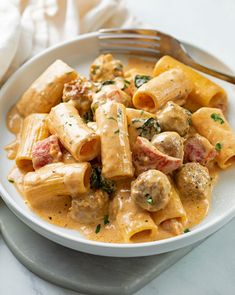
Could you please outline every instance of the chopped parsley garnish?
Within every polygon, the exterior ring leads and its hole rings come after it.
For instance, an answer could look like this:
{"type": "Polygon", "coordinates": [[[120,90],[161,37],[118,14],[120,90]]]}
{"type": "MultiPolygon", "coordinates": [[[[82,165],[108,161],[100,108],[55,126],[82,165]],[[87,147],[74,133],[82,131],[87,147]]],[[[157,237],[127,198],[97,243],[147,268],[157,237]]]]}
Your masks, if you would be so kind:
{"type": "Polygon", "coordinates": [[[186,233],[190,232],[190,229],[188,228],[187,227],[184,231],[184,233],[186,233]]]}
{"type": "Polygon", "coordinates": [[[117,121],[113,116],[110,116],[106,119],[117,121]]]}
{"type": "Polygon", "coordinates": [[[154,201],[153,203],[153,198],[148,194],[146,194],[146,202],[151,205],[153,205],[154,201]]]}
{"type": "Polygon", "coordinates": [[[139,136],[141,136],[147,138],[149,140],[151,140],[154,135],[161,132],[161,129],[159,123],[156,119],[152,118],[147,119],[143,120],[143,125],[135,129],[138,131],[139,136]]]}
{"type": "Polygon", "coordinates": [[[119,133],[119,129],[118,129],[114,131],[114,134],[118,134],[119,133]]]}
{"type": "Polygon", "coordinates": [[[130,83],[128,80],[124,80],[124,85],[122,89],[120,90],[123,90],[127,88],[129,88],[127,87],[131,84],[130,83]]]}
{"type": "Polygon", "coordinates": [[[216,143],[215,147],[216,151],[220,152],[222,148],[222,145],[219,141],[218,143],[216,143]]]}
{"type": "Polygon", "coordinates": [[[101,224],[99,224],[96,226],[95,233],[98,234],[99,233],[101,228],[101,224]]]}
{"type": "Polygon", "coordinates": [[[92,70],[92,74],[95,75],[96,75],[98,69],[100,69],[100,66],[94,66],[92,70]]]}
{"type": "Polygon", "coordinates": [[[14,180],[10,179],[7,180],[11,183],[14,183],[14,180]]]}
{"type": "Polygon", "coordinates": [[[110,223],[109,219],[109,215],[105,215],[103,221],[105,226],[106,225],[110,223]]]}
{"type": "Polygon", "coordinates": [[[135,118],[131,120],[133,124],[134,123],[141,122],[143,120],[136,118],[135,118]]]}
{"type": "Polygon", "coordinates": [[[216,122],[220,122],[218,123],[222,124],[224,123],[224,121],[220,116],[220,115],[216,113],[212,113],[214,114],[211,114],[211,118],[216,122]]]}
{"type": "Polygon", "coordinates": [[[107,85],[111,85],[115,84],[115,81],[111,80],[107,80],[103,82],[102,85],[103,86],[107,85]]]}
{"type": "Polygon", "coordinates": [[[116,186],[114,181],[107,179],[101,174],[101,169],[99,166],[95,165],[93,166],[92,167],[92,171],[90,179],[91,188],[94,189],[100,189],[106,192],[110,195],[111,194],[116,190],[116,186]]]}
{"type": "Polygon", "coordinates": [[[114,67],[114,71],[122,71],[123,69],[123,65],[121,64],[117,64],[115,68],[114,67]]]}
{"type": "Polygon", "coordinates": [[[151,76],[145,75],[136,75],[134,81],[136,87],[138,88],[149,81],[151,78],[151,76]]]}
{"type": "Polygon", "coordinates": [[[84,119],[85,123],[92,122],[93,120],[93,113],[91,109],[90,110],[86,112],[83,116],[83,121],[84,119]]]}

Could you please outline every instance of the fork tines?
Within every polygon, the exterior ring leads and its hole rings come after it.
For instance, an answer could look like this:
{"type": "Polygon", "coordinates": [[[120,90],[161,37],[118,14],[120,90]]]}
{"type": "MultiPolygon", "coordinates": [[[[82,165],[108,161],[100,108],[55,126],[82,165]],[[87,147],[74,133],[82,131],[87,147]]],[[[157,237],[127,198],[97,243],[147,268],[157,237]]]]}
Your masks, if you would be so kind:
{"type": "Polygon", "coordinates": [[[101,31],[100,29],[98,39],[99,39],[100,47],[101,52],[105,53],[110,52],[116,53],[137,54],[158,57],[162,55],[160,50],[162,35],[162,33],[156,31],[143,29],[106,29],[101,31]]]}

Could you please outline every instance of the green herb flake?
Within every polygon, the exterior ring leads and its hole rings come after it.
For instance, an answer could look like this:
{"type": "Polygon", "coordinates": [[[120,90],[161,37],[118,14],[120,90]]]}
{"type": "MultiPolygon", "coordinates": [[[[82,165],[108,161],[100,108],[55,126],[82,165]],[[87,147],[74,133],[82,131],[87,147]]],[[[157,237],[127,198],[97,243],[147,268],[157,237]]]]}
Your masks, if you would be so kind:
{"type": "Polygon", "coordinates": [[[161,129],[159,123],[156,119],[152,118],[150,118],[143,121],[144,122],[143,125],[135,129],[138,131],[139,136],[147,138],[149,140],[151,140],[154,135],[160,133],[161,131],[161,129]]]}
{"type": "Polygon", "coordinates": [[[152,197],[148,194],[146,194],[146,202],[151,205],[153,205],[154,202],[152,197]]]}
{"type": "Polygon", "coordinates": [[[189,233],[190,231],[189,227],[188,229],[187,227],[184,231],[184,233],[189,233]]]}
{"type": "Polygon", "coordinates": [[[211,118],[216,122],[220,122],[218,123],[223,124],[224,122],[224,121],[220,116],[220,115],[216,113],[212,113],[211,116],[211,118]]]}
{"type": "Polygon", "coordinates": [[[141,119],[135,118],[133,120],[132,118],[132,123],[142,122],[141,121],[141,119]]]}
{"type": "Polygon", "coordinates": [[[114,71],[123,71],[123,65],[121,64],[117,64],[115,68],[114,67],[114,71]]]}
{"type": "Polygon", "coordinates": [[[114,181],[107,179],[102,175],[100,166],[95,165],[93,166],[92,167],[92,171],[90,179],[90,184],[92,189],[100,189],[106,192],[110,195],[116,190],[116,185],[114,181]]]}
{"type": "Polygon", "coordinates": [[[92,122],[93,120],[93,112],[90,108],[90,110],[86,112],[83,116],[83,121],[84,119],[85,123],[92,122]]]}
{"type": "Polygon", "coordinates": [[[129,84],[130,86],[130,81],[124,79],[124,85],[122,89],[120,90],[126,90],[124,89],[128,88],[129,84]]]}
{"type": "Polygon", "coordinates": [[[216,151],[220,152],[222,148],[222,145],[219,141],[218,143],[216,143],[215,147],[216,151]]]}
{"type": "Polygon", "coordinates": [[[114,134],[118,134],[119,133],[119,129],[118,129],[114,131],[114,134]]]}
{"type": "Polygon", "coordinates": [[[106,119],[117,121],[114,117],[110,116],[106,119]]]}
{"type": "Polygon", "coordinates": [[[115,84],[115,81],[111,80],[107,80],[103,82],[102,85],[103,86],[107,85],[111,85],[115,84]]]}
{"type": "Polygon", "coordinates": [[[148,82],[151,78],[151,76],[143,75],[136,75],[134,81],[136,87],[138,88],[142,86],[144,84],[148,82]]]}
{"type": "Polygon", "coordinates": [[[14,180],[10,179],[7,180],[11,183],[14,183],[14,180]]]}
{"type": "Polygon", "coordinates": [[[100,69],[100,66],[94,66],[91,72],[92,72],[93,75],[96,75],[98,69],[100,69]]]}
{"type": "Polygon", "coordinates": [[[105,215],[103,221],[105,226],[106,225],[110,223],[109,219],[109,215],[105,215]]]}
{"type": "Polygon", "coordinates": [[[98,234],[99,233],[101,228],[101,224],[99,224],[96,226],[95,233],[98,234]]]}

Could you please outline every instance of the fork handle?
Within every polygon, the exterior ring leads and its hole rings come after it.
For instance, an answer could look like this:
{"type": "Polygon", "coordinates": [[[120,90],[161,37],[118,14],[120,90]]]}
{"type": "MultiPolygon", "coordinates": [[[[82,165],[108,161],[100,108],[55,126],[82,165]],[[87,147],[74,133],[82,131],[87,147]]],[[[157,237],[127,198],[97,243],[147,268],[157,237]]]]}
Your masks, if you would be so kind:
{"type": "Polygon", "coordinates": [[[230,83],[235,84],[235,76],[230,75],[214,70],[201,65],[190,59],[188,61],[187,59],[187,64],[192,67],[200,71],[215,77],[221,79],[230,83]]]}

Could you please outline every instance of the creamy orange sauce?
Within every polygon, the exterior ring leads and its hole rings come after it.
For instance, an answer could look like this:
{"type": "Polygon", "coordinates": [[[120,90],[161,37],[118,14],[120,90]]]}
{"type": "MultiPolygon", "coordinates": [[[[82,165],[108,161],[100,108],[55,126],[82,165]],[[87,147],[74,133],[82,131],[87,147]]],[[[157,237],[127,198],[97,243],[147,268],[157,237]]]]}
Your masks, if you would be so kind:
{"type": "MultiPolygon", "coordinates": [[[[52,196],[48,199],[34,206],[26,201],[33,211],[46,221],[58,226],[77,230],[87,237],[89,239],[97,241],[120,243],[126,242],[124,239],[116,219],[115,206],[114,201],[110,202],[109,219],[109,223],[105,225],[103,220],[95,224],[85,225],[76,221],[71,218],[70,213],[71,202],[72,198],[69,196],[58,195],[60,196],[52,196]],[[100,231],[96,233],[97,224],[100,224],[100,231]]],[[[207,197],[205,200],[185,199],[181,197],[182,203],[187,215],[187,220],[184,225],[184,228],[191,228],[201,222],[207,214],[210,206],[211,196],[211,192],[209,192],[207,197]]],[[[126,69],[136,68],[141,74],[151,75],[155,64],[154,62],[138,58],[130,58],[126,69]]],[[[15,134],[19,134],[23,120],[14,106],[10,111],[7,118],[7,123],[9,130],[15,134]]],[[[123,181],[119,181],[118,185],[119,189],[119,200],[125,204],[126,216],[127,219],[130,209],[133,204],[128,205],[128,202],[124,201],[130,197],[130,182],[123,181]]],[[[17,168],[13,168],[9,175],[8,179],[15,184],[15,185],[23,197],[24,196],[23,185],[25,172],[21,171],[17,168]]],[[[159,240],[175,236],[163,229],[160,224],[157,234],[148,239],[148,241],[159,240]]],[[[9,152],[9,158],[14,160],[18,146],[18,140],[17,140],[6,148],[9,152]]],[[[74,163],[75,161],[73,157],[68,153],[63,153],[63,161],[66,163],[74,163]]],[[[217,168],[210,169],[210,174],[213,179],[212,184],[214,184],[217,178],[217,168]]],[[[144,236],[140,236],[134,241],[137,242],[147,241],[144,236]]]]}
{"type": "MultiPolygon", "coordinates": [[[[77,230],[89,239],[92,240],[110,243],[126,243],[115,218],[116,214],[115,209],[116,205],[111,202],[109,212],[109,223],[105,226],[103,220],[101,220],[95,224],[86,225],[72,219],[69,212],[70,210],[72,197],[68,196],[63,196],[52,196],[47,200],[44,199],[42,203],[37,203],[37,206],[33,206],[27,201],[27,203],[35,213],[48,222],[58,226],[64,227],[77,230]],[[96,228],[99,223],[100,225],[100,229],[99,233],[96,233],[96,228]]],[[[187,220],[184,225],[184,228],[191,228],[201,222],[207,214],[210,206],[211,196],[209,192],[207,199],[203,200],[194,200],[181,198],[182,203],[187,215],[187,220]]],[[[119,196],[119,200],[125,203],[126,218],[128,218],[128,205],[132,212],[132,205],[125,201],[130,195],[130,182],[124,181],[118,181],[119,196]]],[[[174,237],[174,235],[164,229],[159,225],[157,235],[150,237],[146,240],[146,236],[139,236],[134,241],[134,243],[166,239],[170,237],[174,237]]],[[[23,196],[24,194],[22,185],[23,183],[24,172],[15,167],[9,175],[9,179],[13,180],[15,185],[23,196]]],[[[216,174],[214,170],[212,174],[216,174]]]]}
{"type": "Polygon", "coordinates": [[[17,106],[13,106],[10,110],[7,115],[7,126],[10,131],[15,134],[18,134],[20,131],[22,126],[23,120],[22,116],[19,113],[16,107],[17,106]]]}
{"type": "Polygon", "coordinates": [[[153,71],[156,61],[153,61],[142,58],[135,57],[131,57],[128,59],[128,63],[125,70],[136,69],[138,70],[140,74],[149,75],[151,76],[153,73],[153,71]]]}

